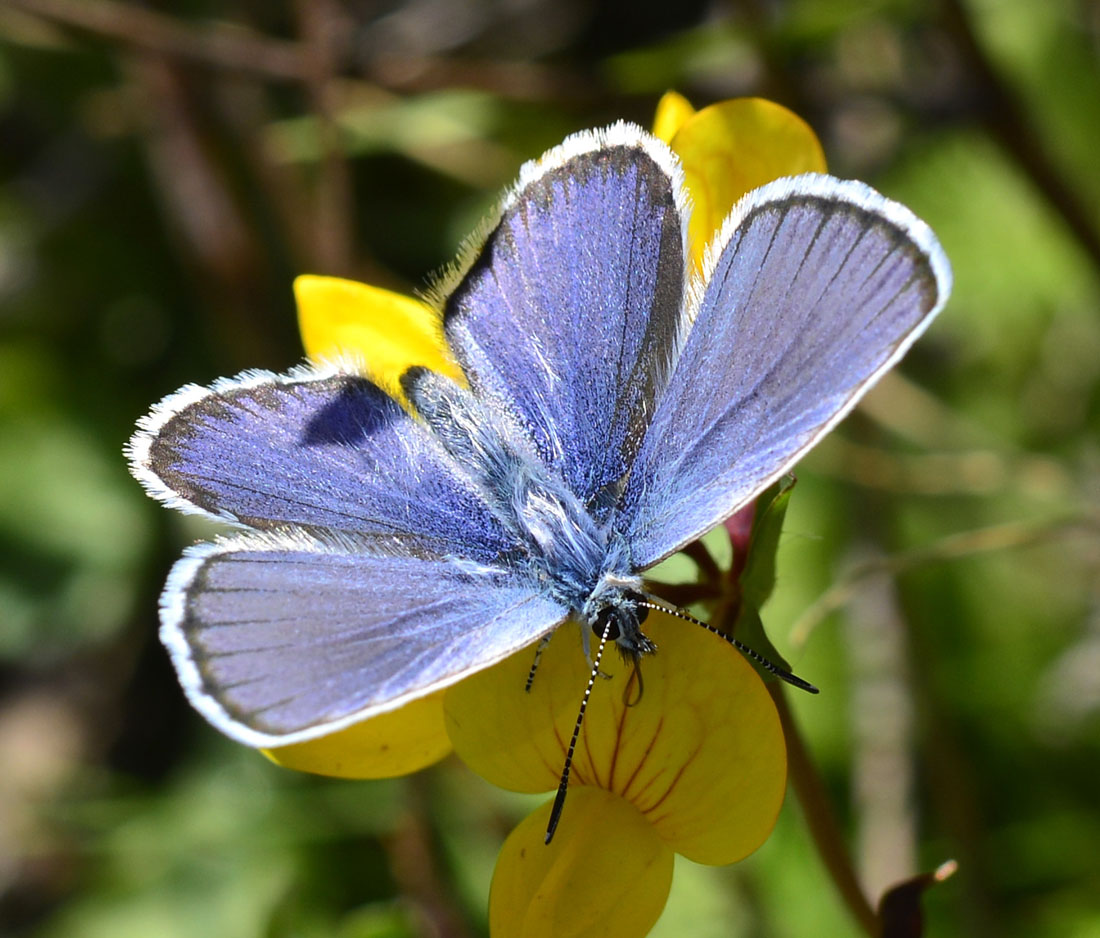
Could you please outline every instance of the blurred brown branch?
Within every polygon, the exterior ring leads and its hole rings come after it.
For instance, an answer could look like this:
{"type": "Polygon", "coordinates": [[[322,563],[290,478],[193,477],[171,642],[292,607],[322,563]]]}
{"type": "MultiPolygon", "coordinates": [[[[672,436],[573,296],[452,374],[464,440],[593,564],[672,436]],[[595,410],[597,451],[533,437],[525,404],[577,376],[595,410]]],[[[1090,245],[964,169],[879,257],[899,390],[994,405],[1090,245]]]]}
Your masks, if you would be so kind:
{"type": "Polygon", "coordinates": [[[980,42],[970,14],[963,0],[945,0],[943,5],[945,23],[965,62],[984,106],[980,116],[987,130],[1024,172],[1058,213],[1096,267],[1100,270],[1100,234],[1089,211],[1082,206],[1071,185],[1067,183],[1041,143],[1042,136],[1031,123],[1018,96],[993,63],[980,42]]]}
{"type": "Polygon", "coordinates": [[[1070,516],[1036,521],[1011,522],[958,533],[931,544],[894,554],[876,557],[854,566],[843,574],[806,609],[790,629],[788,640],[793,649],[804,647],[814,629],[832,613],[846,604],[867,578],[881,572],[887,572],[896,575],[921,565],[984,553],[1026,548],[1075,534],[1094,537],[1100,529],[1100,516],[1087,510],[1070,516]]]}
{"type": "Polygon", "coordinates": [[[333,83],[341,57],[340,38],[349,34],[340,5],[329,0],[297,0],[295,6],[300,34],[305,48],[306,80],[311,106],[318,123],[321,149],[320,174],[315,195],[315,230],[319,237],[315,255],[320,273],[349,275],[352,263],[353,239],[351,178],[335,117],[335,103],[333,99],[333,83]]]}
{"type": "Polygon", "coordinates": [[[210,23],[200,28],[186,25],[176,18],[113,0],[3,0],[3,4],[62,26],[82,31],[141,50],[217,68],[256,74],[269,79],[300,81],[308,79],[309,67],[299,44],[262,36],[242,26],[210,23]]]}
{"type": "MultiPolygon", "coordinates": [[[[144,51],[208,67],[252,75],[269,80],[313,83],[318,73],[319,34],[311,23],[344,18],[338,4],[300,2],[297,6],[298,20],[304,38],[302,43],[270,38],[242,25],[211,22],[201,26],[186,24],[177,18],[116,0],[0,0],[0,4],[68,28],[144,51]]],[[[597,94],[593,76],[563,66],[439,56],[393,56],[379,54],[358,66],[364,77],[382,87],[411,93],[461,86],[479,89],[513,100],[563,100],[589,101],[597,94]]],[[[339,70],[329,61],[329,77],[339,70]]],[[[338,37],[333,33],[323,42],[330,44],[338,37]]]]}

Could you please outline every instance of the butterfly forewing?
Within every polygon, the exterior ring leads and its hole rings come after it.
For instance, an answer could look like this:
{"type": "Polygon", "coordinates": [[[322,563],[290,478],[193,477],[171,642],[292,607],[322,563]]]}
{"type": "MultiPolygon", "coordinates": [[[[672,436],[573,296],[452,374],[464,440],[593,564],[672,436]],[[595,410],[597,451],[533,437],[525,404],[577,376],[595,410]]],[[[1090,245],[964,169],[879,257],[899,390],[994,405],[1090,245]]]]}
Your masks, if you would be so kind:
{"type": "Polygon", "coordinates": [[[192,703],[223,732],[251,746],[280,745],[316,737],[446,686],[465,674],[487,666],[539,638],[555,626],[568,611],[540,595],[531,583],[503,568],[411,557],[374,557],[353,541],[320,541],[300,535],[246,535],[231,541],[198,547],[177,564],[162,598],[162,635],[192,703]]]}
{"type": "Polygon", "coordinates": [[[579,135],[528,168],[473,265],[445,303],[445,331],[476,392],[509,408],[532,437],[541,457],[597,515],[610,504],[633,458],[655,399],[663,387],[684,325],[682,302],[686,219],[678,167],[665,146],[637,129],[620,126],[598,134],[579,135]]]}
{"type": "Polygon", "coordinates": [[[636,567],[645,568],[704,533],[747,502],[784,472],[855,404],[881,374],[899,358],[939,310],[951,286],[946,259],[928,228],[907,210],[863,185],[811,174],[777,182],[751,193],[735,210],[713,248],[697,315],[668,387],[657,408],[627,486],[617,523],[626,533],[636,567]]]}

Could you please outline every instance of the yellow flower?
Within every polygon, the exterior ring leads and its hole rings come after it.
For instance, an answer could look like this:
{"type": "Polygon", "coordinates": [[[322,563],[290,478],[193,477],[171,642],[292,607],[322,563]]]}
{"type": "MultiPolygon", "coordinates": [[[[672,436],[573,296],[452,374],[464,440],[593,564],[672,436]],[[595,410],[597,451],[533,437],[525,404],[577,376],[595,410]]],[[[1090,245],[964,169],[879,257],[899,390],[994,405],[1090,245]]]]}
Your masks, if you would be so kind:
{"type": "MultiPolygon", "coordinates": [[[[549,845],[544,844],[551,801],[534,811],[509,837],[498,860],[490,900],[491,932],[499,936],[645,935],[663,908],[671,883],[674,851],[700,863],[729,864],[754,851],[769,834],[783,799],[786,769],[785,747],[777,713],[763,682],[740,654],[716,636],[682,620],[654,612],[643,626],[659,650],[640,664],[644,686],[640,694],[635,669],[616,655],[606,655],[589,703],[575,754],[569,791],[558,829],[549,845]]],[[[576,629],[566,626],[556,632],[542,655],[530,692],[523,691],[533,658],[530,649],[449,689],[444,696],[448,730],[459,756],[475,771],[499,787],[536,793],[556,788],[589,669],[576,629]]]]}
{"type": "MultiPolygon", "coordinates": [[[[729,864],[755,850],[770,833],[785,789],[785,747],[777,716],[762,681],[740,655],[713,634],[655,612],[644,626],[660,650],[640,664],[645,687],[639,697],[634,668],[608,653],[601,668],[610,678],[596,682],[577,748],[567,802],[552,844],[543,845],[550,803],[533,812],[508,838],[497,864],[490,903],[491,931],[497,936],[644,935],[662,911],[671,882],[674,851],[702,863],[729,864]]],[[[322,739],[268,751],[272,759],[291,768],[350,777],[381,777],[411,772],[443,757],[452,747],[477,772],[502,787],[531,793],[555,789],[589,669],[576,628],[568,625],[557,631],[544,652],[530,692],[523,691],[534,653],[532,648],[436,694],[322,739]]],[[[695,111],[683,97],[670,92],[660,101],[653,131],[680,155],[693,207],[690,229],[693,263],[700,264],[706,245],[732,206],[746,191],[781,176],[826,169],[820,146],[806,124],[783,107],[758,99],[737,99],[695,111]]],[[[396,377],[414,363],[461,378],[443,340],[438,312],[420,301],[365,285],[323,277],[301,277],[295,284],[303,342],[311,359],[351,358],[377,383],[401,399],[396,377]]]]}

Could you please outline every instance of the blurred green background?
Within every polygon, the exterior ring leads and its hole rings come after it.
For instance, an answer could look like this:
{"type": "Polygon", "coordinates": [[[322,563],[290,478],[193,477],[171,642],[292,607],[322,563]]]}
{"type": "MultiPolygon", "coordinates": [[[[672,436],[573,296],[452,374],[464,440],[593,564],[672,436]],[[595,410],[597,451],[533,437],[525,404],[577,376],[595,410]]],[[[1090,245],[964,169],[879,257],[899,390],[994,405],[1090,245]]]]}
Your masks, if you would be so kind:
{"type": "MultiPolygon", "coordinates": [[[[819,132],[835,174],[864,178],[932,223],[955,267],[956,293],[938,322],[905,361],[801,467],[781,549],[778,590],[764,616],[774,642],[824,693],[792,703],[869,894],[954,856],[960,872],[926,896],[929,936],[1100,936],[1100,178],[1100,5],[1094,0],[766,0],[654,3],[547,0],[212,1],[0,0],[0,934],[52,938],[484,935],[491,866],[502,839],[532,801],[498,792],[451,761],[406,781],[353,783],[295,775],[222,738],[187,707],[156,636],[156,598],[171,560],[214,528],[161,510],[128,475],[120,452],[137,416],[176,387],[259,366],[282,371],[300,360],[290,285],[296,272],[336,273],[408,291],[446,262],[520,165],[572,131],[627,117],[647,125],[660,93],[674,86],[699,106],[726,97],[763,94],[796,110],[819,132]]],[[[774,836],[746,863],[720,870],[679,861],[670,904],[654,933],[665,937],[855,935],[790,794],[774,836]]]]}

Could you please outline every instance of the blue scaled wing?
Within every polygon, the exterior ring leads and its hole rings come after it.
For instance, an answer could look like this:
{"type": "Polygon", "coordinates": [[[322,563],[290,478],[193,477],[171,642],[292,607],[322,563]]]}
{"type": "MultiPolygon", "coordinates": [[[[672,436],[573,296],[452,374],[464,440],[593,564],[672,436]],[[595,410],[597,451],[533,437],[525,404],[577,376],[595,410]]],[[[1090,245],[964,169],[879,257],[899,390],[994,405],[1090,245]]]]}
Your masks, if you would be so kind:
{"type": "Polygon", "coordinates": [[[393,400],[365,378],[335,371],[319,372],[305,369],[282,376],[255,371],[205,388],[191,386],[164,400],[142,421],[129,446],[131,470],[153,495],[173,507],[266,531],[291,525],[319,534],[349,532],[381,553],[404,552],[430,557],[451,555],[489,563],[515,545],[432,435],[393,400]]]}
{"type": "Polygon", "coordinates": [[[599,519],[617,499],[655,401],[665,383],[677,344],[686,327],[683,312],[685,205],[678,164],[663,144],[633,126],[617,125],[600,132],[577,135],[526,168],[483,247],[444,304],[445,333],[476,394],[508,410],[533,438],[538,452],[599,519]]]}
{"type": "Polygon", "coordinates": [[[851,409],[880,376],[900,358],[943,305],[951,286],[948,262],[929,228],[902,206],[887,200],[866,185],[810,174],[777,181],[750,193],[735,207],[710,252],[691,331],[638,454],[615,523],[631,543],[635,568],[646,568],[696,538],[740,508],[786,471],[851,409]]]}
{"type": "Polygon", "coordinates": [[[539,593],[513,571],[489,565],[369,554],[353,537],[316,539],[302,533],[250,534],[190,549],[174,568],[162,598],[162,637],[192,704],[217,728],[249,746],[278,746],[327,734],[443,687],[526,646],[554,628],[568,612],[539,593]]]}

